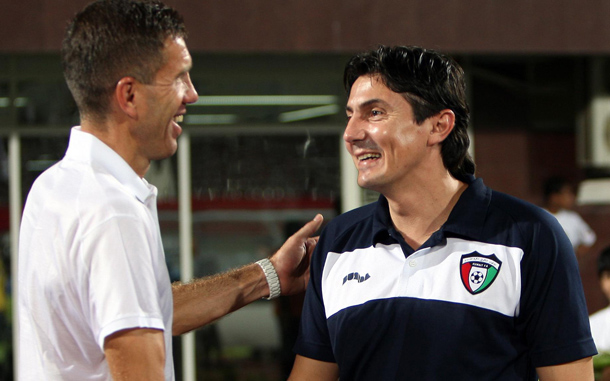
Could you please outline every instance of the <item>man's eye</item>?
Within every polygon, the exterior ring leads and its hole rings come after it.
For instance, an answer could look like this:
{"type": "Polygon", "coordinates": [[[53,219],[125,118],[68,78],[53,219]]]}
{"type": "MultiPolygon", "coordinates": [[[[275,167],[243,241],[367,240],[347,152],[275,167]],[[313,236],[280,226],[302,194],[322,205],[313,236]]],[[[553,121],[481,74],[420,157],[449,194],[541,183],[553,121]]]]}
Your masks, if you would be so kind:
{"type": "Polygon", "coordinates": [[[188,86],[189,77],[187,73],[181,75],[176,78],[176,83],[181,86],[188,86]]]}
{"type": "Polygon", "coordinates": [[[372,110],[371,113],[372,116],[378,116],[382,115],[382,112],[379,110],[372,110]]]}

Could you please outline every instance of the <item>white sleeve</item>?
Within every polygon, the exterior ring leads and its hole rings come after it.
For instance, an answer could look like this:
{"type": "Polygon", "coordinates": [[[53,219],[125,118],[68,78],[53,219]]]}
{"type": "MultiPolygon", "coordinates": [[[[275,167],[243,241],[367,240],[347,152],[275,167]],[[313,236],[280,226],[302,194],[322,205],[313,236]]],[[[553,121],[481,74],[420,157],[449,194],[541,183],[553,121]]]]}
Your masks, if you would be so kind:
{"type": "Polygon", "coordinates": [[[597,348],[598,352],[610,352],[610,307],[606,307],[590,316],[590,320],[591,332],[597,348]]]}
{"type": "Polygon", "coordinates": [[[159,302],[158,279],[159,274],[158,269],[159,265],[166,266],[153,256],[154,232],[147,231],[147,225],[132,216],[123,215],[110,218],[90,231],[83,239],[80,246],[82,258],[86,261],[85,265],[89,270],[81,284],[88,285],[83,298],[87,303],[82,309],[89,312],[90,326],[102,351],[105,337],[120,330],[138,327],[164,330],[163,318],[159,302]]]}
{"type": "Polygon", "coordinates": [[[581,244],[587,246],[592,246],[596,241],[596,234],[584,220],[580,215],[576,214],[578,221],[578,239],[581,244]]]}

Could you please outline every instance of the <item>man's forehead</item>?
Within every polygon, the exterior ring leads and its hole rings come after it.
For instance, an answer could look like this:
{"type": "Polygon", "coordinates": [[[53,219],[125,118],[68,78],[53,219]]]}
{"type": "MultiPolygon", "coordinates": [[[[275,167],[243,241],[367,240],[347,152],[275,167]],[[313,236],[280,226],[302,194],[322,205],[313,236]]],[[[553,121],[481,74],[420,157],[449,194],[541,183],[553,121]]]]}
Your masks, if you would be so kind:
{"type": "Polygon", "coordinates": [[[377,73],[372,73],[370,74],[365,74],[358,77],[354,82],[352,86],[352,90],[357,83],[367,82],[369,83],[372,88],[372,86],[376,86],[378,85],[387,88],[385,84],[381,75],[377,73]]]}
{"type": "Polygon", "coordinates": [[[187,47],[186,42],[183,37],[178,36],[174,37],[168,37],[165,42],[165,50],[173,50],[180,53],[181,57],[185,59],[191,59],[190,53],[187,47]]]}
{"type": "Polygon", "coordinates": [[[176,69],[187,71],[191,69],[192,63],[192,58],[184,40],[182,37],[168,37],[165,42],[164,51],[166,66],[172,67],[176,69]]]}
{"type": "Polygon", "coordinates": [[[388,104],[405,98],[401,94],[395,92],[386,86],[384,82],[379,75],[364,75],[357,78],[350,90],[346,108],[349,109],[356,107],[368,107],[379,104],[388,104]]]}

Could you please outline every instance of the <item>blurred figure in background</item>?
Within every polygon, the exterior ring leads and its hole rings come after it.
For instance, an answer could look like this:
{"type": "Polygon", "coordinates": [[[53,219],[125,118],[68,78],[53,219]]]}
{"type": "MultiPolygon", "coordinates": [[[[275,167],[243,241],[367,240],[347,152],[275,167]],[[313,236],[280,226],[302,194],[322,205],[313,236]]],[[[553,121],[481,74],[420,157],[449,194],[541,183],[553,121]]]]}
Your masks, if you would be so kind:
{"type": "MultiPolygon", "coordinates": [[[[610,381],[610,345],[610,305],[590,315],[591,332],[597,348],[599,355],[594,357],[594,364],[596,371],[596,380],[605,381],[610,381]]],[[[610,302],[610,246],[607,246],[600,254],[597,260],[597,264],[600,287],[608,302],[610,302]]]]}
{"type": "MultiPolygon", "coordinates": [[[[609,306],[595,313],[590,316],[591,330],[598,352],[610,352],[610,306],[609,306]]],[[[598,274],[600,283],[600,287],[606,298],[610,303],[610,245],[601,252],[597,262],[598,266],[598,274]]]]}
{"type": "Polygon", "coordinates": [[[548,179],[545,183],[544,187],[545,209],[555,216],[565,231],[573,246],[575,253],[579,259],[585,255],[596,241],[596,234],[577,212],[573,210],[576,196],[573,185],[563,177],[556,176],[548,179]]]}

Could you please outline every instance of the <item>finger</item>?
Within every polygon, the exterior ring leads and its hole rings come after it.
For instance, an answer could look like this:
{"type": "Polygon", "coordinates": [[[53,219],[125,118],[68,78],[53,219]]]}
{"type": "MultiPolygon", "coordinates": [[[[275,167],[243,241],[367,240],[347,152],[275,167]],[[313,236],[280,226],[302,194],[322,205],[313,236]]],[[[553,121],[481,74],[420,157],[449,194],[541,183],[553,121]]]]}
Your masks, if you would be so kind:
{"type": "Polygon", "coordinates": [[[314,219],[310,221],[306,224],[298,231],[292,236],[300,238],[306,239],[314,234],[320,227],[323,221],[323,217],[321,214],[317,214],[314,219]]]}
{"type": "Polygon", "coordinates": [[[306,253],[310,254],[311,253],[313,252],[318,242],[319,237],[318,236],[316,237],[312,237],[308,238],[305,245],[306,247],[306,253]]]}

